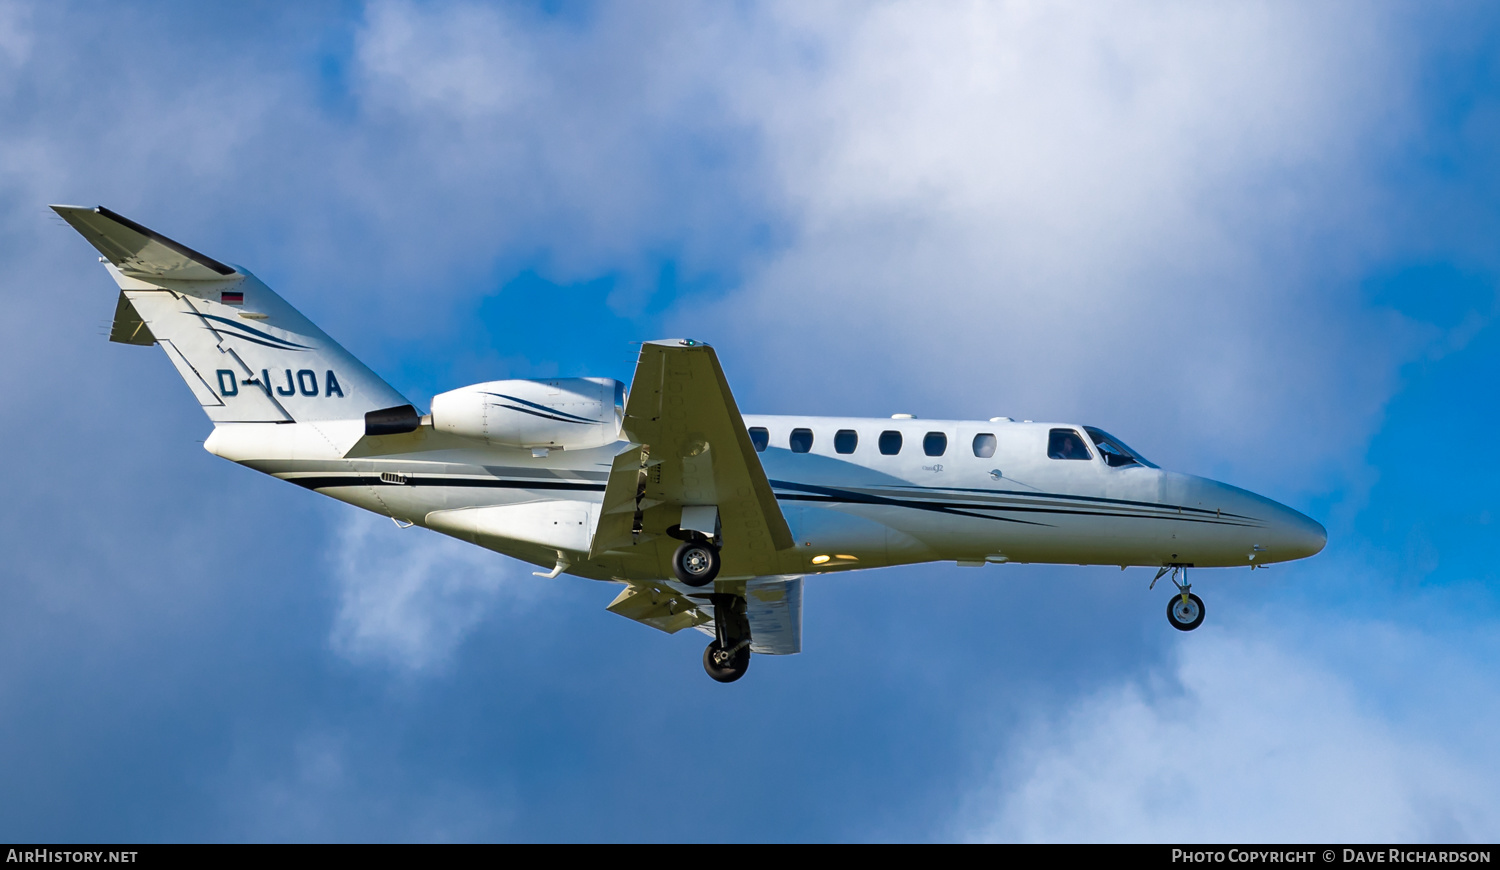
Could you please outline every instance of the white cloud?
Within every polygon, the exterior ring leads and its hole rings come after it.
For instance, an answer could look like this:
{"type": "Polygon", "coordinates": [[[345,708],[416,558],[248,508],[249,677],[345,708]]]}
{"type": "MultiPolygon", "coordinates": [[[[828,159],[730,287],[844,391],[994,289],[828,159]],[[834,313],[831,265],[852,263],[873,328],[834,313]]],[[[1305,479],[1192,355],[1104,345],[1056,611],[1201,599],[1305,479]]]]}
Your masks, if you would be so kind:
{"type": "Polygon", "coordinates": [[[384,2],[370,4],[358,52],[363,74],[368,78],[367,105],[438,113],[468,120],[516,109],[522,102],[535,98],[537,71],[533,67],[530,44],[521,26],[510,21],[505,10],[493,7],[460,6],[425,12],[412,5],[384,2]]]}
{"type": "Polygon", "coordinates": [[[340,529],[335,566],[340,609],[330,638],[335,651],[353,661],[383,664],[410,675],[442,668],[467,635],[498,606],[520,607],[540,589],[517,562],[482,549],[420,528],[399,529],[386,518],[353,512],[340,529]]]}
{"type": "Polygon", "coordinates": [[[1319,638],[1329,627],[1298,621],[1279,630],[1207,627],[1182,640],[1172,672],[1127,682],[1079,701],[1016,738],[994,780],[971,799],[963,837],[1004,841],[1354,842],[1493,841],[1500,827],[1500,757],[1488,732],[1472,727],[1500,710],[1500,683],[1485,665],[1493,645],[1457,631],[1437,636],[1381,624],[1347,625],[1319,638]]]}
{"type": "Polygon", "coordinates": [[[377,1],[358,35],[351,77],[367,124],[382,134],[367,140],[343,182],[355,198],[378,176],[380,192],[367,203],[385,222],[405,224],[395,251],[429,274],[435,249],[457,260],[545,251],[548,276],[561,281],[592,279],[608,272],[651,282],[656,275],[634,273],[668,250],[704,268],[722,269],[744,256],[746,213],[760,211],[756,153],[725,106],[722,50],[733,38],[717,25],[723,13],[711,6],[633,4],[600,6],[579,22],[488,4],[432,5],[377,1]],[[412,221],[413,211],[441,216],[439,224],[412,221]]]}
{"type": "Polygon", "coordinates": [[[1372,209],[1386,194],[1376,176],[1382,159],[1411,132],[1401,80],[1408,55],[1368,7],[1156,4],[1107,7],[1016,2],[996,4],[891,3],[873,7],[777,7],[787,26],[818,47],[818,62],[726,73],[725,94],[760,132],[773,173],[769,194],[793,228],[791,244],[762,262],[742,291],[716,310],[683,318],[710,336],[727,331],[759,357],[784,363],[756,368],[762,382],[798,373],[786,410],[812,411],[806,401],[835,395],[849,412],[1073,418],[1131,427],[1120,435],[1190,468],[1231,457],[1245,466],[1277,465],[1286,483],[1330,462],[1352,464],[1341,444],[1372,432],[1399,363],[1411,354],[1399,325],[1362,312],[1355,284],[1387,228],[1372,209]]]}
{"type": "Polygon", "coordinates": [[[365,150],[346,180],[351,190],[381,177],[381,221],[407,221],[391,253],[425,270],[436,252],[541,246],[551,277],[569,280],[610,272],[629,275],[664,250],[694,268],[743,275],[743,286],[720,304],[695,297],[669,314],[669,329],[740,348],[741,359],[778,361],[732,373],[737,384],[790,410],[1075,418],[1126,429],[1119,434],[1180,469],[1233,468],[1291,488],[1316,472],[1349,474],[1360,455],[1347,447],[1374,432],[1398,369],[1430,337],[1361,303],[1358,279],[1388,259],[1411,208],[1393,209],[1383,165],[1417,136],[1407,89],[1419,53],[1393,20],[1368,7],[1143,3],[1121,8],[1034,3],[926,4],[607,5],[564,19],[493,6],[373,3],[357,44],[355,82],[371,123],[394,133],[365,150]],[[414,210],[444,214],[443,201],[463,208],[436,231],[408,222],[414,210]]]}

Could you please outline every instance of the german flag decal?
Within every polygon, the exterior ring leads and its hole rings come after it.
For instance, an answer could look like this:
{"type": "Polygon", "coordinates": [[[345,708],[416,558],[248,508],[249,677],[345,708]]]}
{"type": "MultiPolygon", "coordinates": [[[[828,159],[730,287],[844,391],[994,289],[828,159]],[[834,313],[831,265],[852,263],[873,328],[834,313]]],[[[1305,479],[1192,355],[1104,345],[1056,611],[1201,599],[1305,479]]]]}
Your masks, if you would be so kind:
{"type": "Polygon", "coordinates": [[[243,305],[243,292],[237,291],[223,291],[221,294],[221,303],[228,305],[240,306],[243,305]]]}

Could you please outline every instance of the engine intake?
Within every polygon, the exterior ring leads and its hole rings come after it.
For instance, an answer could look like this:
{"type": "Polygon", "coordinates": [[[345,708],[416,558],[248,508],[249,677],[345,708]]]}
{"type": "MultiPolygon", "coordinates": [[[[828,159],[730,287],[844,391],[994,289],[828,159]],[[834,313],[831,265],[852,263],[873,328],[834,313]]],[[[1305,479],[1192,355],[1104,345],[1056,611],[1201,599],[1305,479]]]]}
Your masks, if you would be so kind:
{"type": "Polygon", "coordinates": [[[517,448],[586,449],[610,444],[619,439],[623,420],[625,391],[622,382],[595,377],[539,380],[503,380],[472,385],[434,396],[431,406],[432,425],[436,430],[497,445],[517,448]]]}

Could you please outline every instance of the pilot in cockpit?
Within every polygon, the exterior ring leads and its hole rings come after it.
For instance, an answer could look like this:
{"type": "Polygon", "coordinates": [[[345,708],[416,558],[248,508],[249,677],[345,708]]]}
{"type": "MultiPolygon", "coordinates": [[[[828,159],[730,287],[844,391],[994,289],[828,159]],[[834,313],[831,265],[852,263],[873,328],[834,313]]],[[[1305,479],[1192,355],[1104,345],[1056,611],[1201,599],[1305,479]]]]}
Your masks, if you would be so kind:
{"type": "Polygon", "coordinates": [[[1078,459],[1087,460],[1091,458],[1086,448],[1082,446],[1075,433],[1069,430],[1053,430],[1049,442],[1049,458],[1058,459],[1078,459]]]}

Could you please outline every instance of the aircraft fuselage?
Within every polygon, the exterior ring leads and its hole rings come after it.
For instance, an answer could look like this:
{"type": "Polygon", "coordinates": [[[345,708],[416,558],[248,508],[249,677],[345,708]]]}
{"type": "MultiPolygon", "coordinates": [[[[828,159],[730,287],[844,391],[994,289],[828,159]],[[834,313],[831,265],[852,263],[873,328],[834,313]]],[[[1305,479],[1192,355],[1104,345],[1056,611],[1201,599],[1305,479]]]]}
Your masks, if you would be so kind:
{"type": "MultiPolygon", "coordinates": [[[[804,574],[936,561],[973,565],[1008,562],[1152,566],[1226,567],[1260,565],[1307,557],[1321,550],[1327,537],[1321,525],[1291,508],[1227,484],[1133,462],[1115,468],[1079,425],[1055,423],[744,415],[752,434],[763,429],[766,443],[758,455],[798,545],[779,554],[783,573],[804,574]],[[1049,442],[1060,429],[1075,433],[1077,458],[1050,457],[1049,442]]],[[[425,526],[547,568],[562,550],[570,557],[569,573],[604,580],[662,580],[631,559],[587,555],[611,462],[627,445],[622,442],[591,450],[534,452],[484,445],[424,428],[407,435],[365,440],[358,422],[220,425],[205,446],[218,455],[400,521],[425,526]],[[473,530],[446,521],[472,507],[528,506],[514,536],[503,534],[504,522],[473,530]]],[[[637,546],[676,548],[678,541],[657,534],[637,546]]]]}

